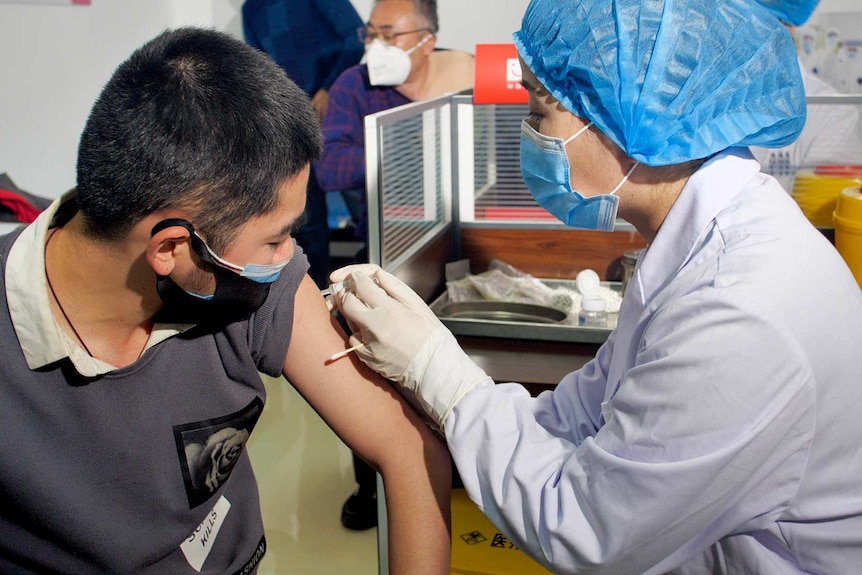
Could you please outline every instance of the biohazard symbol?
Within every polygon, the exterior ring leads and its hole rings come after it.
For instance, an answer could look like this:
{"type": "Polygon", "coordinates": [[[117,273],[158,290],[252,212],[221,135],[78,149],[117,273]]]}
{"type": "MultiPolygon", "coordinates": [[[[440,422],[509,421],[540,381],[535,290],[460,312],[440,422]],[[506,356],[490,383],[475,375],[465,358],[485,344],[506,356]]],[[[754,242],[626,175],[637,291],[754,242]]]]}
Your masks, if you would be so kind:
{"type": "Polygon", "coordinates": [[[465,543],[469,545],[475,545],[483,542],[488,540],[478,531],[474,531],[460,536],[465,543]]]}

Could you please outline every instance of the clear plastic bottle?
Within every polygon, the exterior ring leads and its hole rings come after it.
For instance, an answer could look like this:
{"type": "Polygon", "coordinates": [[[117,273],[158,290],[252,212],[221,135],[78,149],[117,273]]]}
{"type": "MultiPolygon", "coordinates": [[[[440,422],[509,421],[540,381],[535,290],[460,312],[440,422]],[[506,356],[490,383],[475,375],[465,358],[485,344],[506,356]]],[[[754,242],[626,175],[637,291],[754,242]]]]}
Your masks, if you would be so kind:
{"type": "Polygon", "coordinates": [[[577,287],[582,296],[580,309],[578,319],[578,325],[584,327],[590,327],[607,328],[607,321],[606,302],[600,295],[600,279],[598,275],[594,270],[588,269],[584,269],[577,274],[576,281],[577,287]]]}
{"type": "Polygon", "coordinates": [[[578,318],[578,325],[584,327],[607,328],[607,322],[606,302],[601,298],[595,297],[584,297],[581,302],[581,307],[578,318]]]}

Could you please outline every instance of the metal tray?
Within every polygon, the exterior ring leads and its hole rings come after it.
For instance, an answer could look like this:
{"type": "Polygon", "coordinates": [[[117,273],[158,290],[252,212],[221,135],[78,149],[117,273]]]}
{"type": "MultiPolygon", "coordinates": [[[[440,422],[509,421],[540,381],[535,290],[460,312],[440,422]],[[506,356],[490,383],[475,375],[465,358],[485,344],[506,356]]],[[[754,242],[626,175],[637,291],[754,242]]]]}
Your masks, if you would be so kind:
{"type": "Polygon", "coordinates": [[[499,301],[472,301],[466,302],[449,303],[442,305],[436,313],[442,318],[459,319],[492,320],[508,322],[549,323],[559,323],[567,318],[567,314],[559,310],[545,306],[522,303],[499,301]]]}
{"type": "MultiPolygon", "coordinates": [[[[537,305],[486,301],[453,303],[448,300],[448,294],[445,292],[430,304],[431,308],[446,326],[456,335],[510,339],[566,342],[600,344],[606,340],[612,328],[581,327],[573,324],[572,318],[567,319],[565,313],[555,309],[537,305]]],[[[568,287],[576,290],[574,280],[562,280],[542,279],[543,282],[551,287],[568,287]]],[[[622,282],[602,282],[603,286],[622,292],[622,282]]],[[[616,325],[616,314],[609,314],[609,325],[616,325]]]]}

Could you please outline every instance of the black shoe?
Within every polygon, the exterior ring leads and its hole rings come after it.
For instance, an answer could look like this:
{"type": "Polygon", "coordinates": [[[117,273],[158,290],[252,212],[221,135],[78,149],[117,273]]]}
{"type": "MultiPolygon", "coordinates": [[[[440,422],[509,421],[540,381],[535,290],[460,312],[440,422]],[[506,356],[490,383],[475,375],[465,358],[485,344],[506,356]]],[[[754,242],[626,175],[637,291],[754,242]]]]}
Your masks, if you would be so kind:
{"type": "Polygon", "coordinates": [[[341,522],[344,527],[351,530],[361,531],[370,529],[377,526],[377,505],[376,492],[369,495],[357,491],[350,496],[343,505],[341,516],[341,522]]]}

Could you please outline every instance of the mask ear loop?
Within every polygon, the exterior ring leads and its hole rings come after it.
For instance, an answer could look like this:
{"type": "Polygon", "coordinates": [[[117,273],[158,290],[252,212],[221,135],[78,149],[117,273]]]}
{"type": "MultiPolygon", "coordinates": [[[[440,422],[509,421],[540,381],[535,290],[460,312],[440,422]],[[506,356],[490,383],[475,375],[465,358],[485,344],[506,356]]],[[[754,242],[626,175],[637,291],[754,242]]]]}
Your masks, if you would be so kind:
{"type": "Polygon", "coordinates": [[[213,259],[224,267],[234,270],[238,272],[242,272],[244,268],[243,267],[230,262],[224,259],[217,255],[201,237],[195,231],[194,234],[202,243],[206,250],[213,259]]]}
{"type": "Polygon", "coordinates": [[[156,223],[151,231],[151,237],[158,232],[169,227],[177,226],[182,227],[188,231],[190,235],[190,239],[196,252],[205,261],[204,253],[206,253],[217,263],[225,267],[241,272],[244,268],[233,263],[229,262],[218,256],[200,236],[190,222],[177,218],[169,218],[156,223]],[[198,247],[203,245],[203,250],[198,247]]]}
{"type": "Polygon", "coordinates": [[[640,162],[636,161],[632,167],[628,171],[623,178],[619,183],[608,195],[613,195],[617,193],[622,186],[627,182],[630,176],[633,172],[640,162]]]}
{"type": "Polygon", "coordinates": [[[594,124],[591,120],[573,135],[567,139],[563,141],[563,146],[565,146],[586,131],[594,124]]]}
{"type": "Polygon", "coordinates": [[[416,45],[405,52],[408,56],[428,42],[434,35],[429,32],[423,39],[419,41],[416,45]]]}

